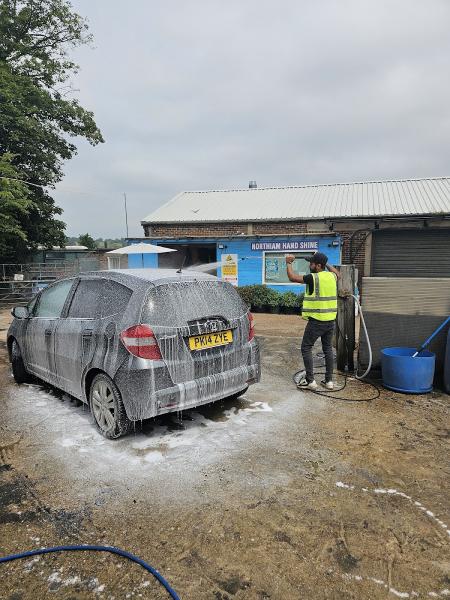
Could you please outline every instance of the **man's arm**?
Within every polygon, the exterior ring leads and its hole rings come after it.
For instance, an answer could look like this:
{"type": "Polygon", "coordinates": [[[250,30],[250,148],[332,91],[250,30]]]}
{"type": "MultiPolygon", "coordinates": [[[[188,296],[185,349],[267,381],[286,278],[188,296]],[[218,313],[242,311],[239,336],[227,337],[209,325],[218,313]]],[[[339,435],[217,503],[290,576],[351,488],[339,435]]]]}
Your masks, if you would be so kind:
{"type": "Polygon", "coordinates": [[[329,264],[327,264],[326,267],[330,272],[334,273],[337,279],[341,278],[340,277],[340,273],[336,268],[329,264]]]}
{"type": "Polygon", "coordinates": [[[297,283],[304,283],[303,275],[299,275],[295,273],[294,272],[292,266],[293,261],[295,260],[295,256],[291,255],[287,255],[285,258],[286,262],[287,274],[290,281],[297,283]]]}

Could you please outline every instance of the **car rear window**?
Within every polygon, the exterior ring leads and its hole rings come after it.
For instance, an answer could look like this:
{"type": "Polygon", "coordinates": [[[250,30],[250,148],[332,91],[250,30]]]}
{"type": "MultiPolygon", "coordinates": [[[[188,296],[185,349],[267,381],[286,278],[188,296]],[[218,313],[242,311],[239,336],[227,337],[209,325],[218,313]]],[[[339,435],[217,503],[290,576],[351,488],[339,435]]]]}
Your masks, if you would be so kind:
{"type": "Polygon", "coordinates": [[[157,285],[149,290],[145,299],[142,314],[142,322],[156,325],[177,327],[183,326],[192,321],[214,316],[221,316],[229,320],[238,318],[247,312],[247,308],[236,291],[231,284],[219,281],[180,281],[157,285]]]}
{"type": "Polygon", "coordinates": [[[116,282],[103,279],[87,279],[85,280],[80,280],[73,297],[68,313],[68,318],[88,318],[93,319],[104,318],[124,311],[132,293],[130,289],[116,282]]]}
{"type": "Polygon", "coordinates": [[[102,280],[81,280],[78,284],[71,302],[68,313],[68,318],[99,318],[100,314],[102,287],[102,280]]]}
{"type": "Polygon", "coordinates": [[[124,312],[132,294],[132,290],[129,288],[117,282],[109,280],[104,280],[103,299],[102,298],[101,316],[103,318],[124,312]]]}

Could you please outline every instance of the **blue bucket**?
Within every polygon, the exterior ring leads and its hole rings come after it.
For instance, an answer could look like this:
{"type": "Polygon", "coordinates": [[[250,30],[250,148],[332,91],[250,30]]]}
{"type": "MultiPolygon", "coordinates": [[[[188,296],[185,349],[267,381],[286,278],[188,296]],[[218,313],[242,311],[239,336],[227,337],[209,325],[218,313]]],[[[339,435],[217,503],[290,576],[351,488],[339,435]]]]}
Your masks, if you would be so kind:
{"type": "Polygon", "coordinates": [[[386,348],[381,351],[382,359],[382,378],[384,387],[399,392],[415,394],[422,394],[432,391],[435,366],[435,354],[426,350],[422,351],[415,357],[411,356],[416,352],[416,348],[396,347],[391,348],[386,348]]]}

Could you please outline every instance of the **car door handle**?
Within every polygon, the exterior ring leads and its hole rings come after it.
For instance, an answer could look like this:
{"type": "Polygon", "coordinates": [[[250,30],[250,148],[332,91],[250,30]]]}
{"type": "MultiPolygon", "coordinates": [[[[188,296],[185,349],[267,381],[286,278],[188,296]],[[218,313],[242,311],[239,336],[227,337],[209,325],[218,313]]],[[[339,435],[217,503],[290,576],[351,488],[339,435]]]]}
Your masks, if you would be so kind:
{"type": "Polygon", "coordinates": [[[46,329],[45,332],[45,336],[48,337],[52,335],[52,330],[50,329],[46,329]]]}

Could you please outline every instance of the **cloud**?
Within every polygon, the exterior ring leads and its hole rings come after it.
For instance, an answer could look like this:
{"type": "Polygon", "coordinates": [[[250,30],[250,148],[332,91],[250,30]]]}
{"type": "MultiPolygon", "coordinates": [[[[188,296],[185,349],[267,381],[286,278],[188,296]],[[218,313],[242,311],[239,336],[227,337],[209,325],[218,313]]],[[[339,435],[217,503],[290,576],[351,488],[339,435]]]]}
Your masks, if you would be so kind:
{"type": "Polygon", "coordinates": [[[450,69],[450,4],[445,0],[329,0],[231,1],[205,0],[132,1],[127,7],[104,0],[75,0],[74,8],[89,19],[96,47],[79,49],[75,57],[82,69],[74,82],[83,105],[93,110],[107,142],[94,148],[81,141],[78,156],[65,165],[65,178],[54,195],[63,209],[69,233],[88,232],[106,237],[124,234],[123,191],[128,195],[130,234],[141,235],[140,219],[183,189],[209,189],[245,187],[252,178],[262,186],[448,175],[450,124],[450,84],[446,75],[450,69]]]}

